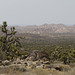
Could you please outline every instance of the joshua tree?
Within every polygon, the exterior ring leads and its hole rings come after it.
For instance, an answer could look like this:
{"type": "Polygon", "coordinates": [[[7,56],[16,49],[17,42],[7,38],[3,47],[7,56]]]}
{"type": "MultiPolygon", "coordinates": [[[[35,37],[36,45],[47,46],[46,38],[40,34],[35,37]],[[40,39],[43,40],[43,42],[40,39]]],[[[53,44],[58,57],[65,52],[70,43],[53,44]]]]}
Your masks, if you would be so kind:
{"type": "Polygon", "coordinates": [[[16,32],[15,27],[10,28],[10,32],[7,28],[7,22],[3,22],[3,24],[1,28],[1,30],[3,33],[2,37],[1,35],[0,38],[0,50],[4,51],[6,54],[8,58],[8,59],[12,59],[17,56],[19,55],[19,49],[20,45],[19,38],[15,36],[15,35],[17,31],[16,32]]]}

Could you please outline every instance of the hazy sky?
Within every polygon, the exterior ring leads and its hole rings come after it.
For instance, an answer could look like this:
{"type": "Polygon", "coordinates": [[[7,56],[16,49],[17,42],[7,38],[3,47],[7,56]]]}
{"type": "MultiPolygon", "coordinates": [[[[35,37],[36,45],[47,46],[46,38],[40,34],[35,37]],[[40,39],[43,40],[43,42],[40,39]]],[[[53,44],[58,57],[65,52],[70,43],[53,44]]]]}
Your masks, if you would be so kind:
{"type": "Polygon", "coordinates": [[[7,21],[9,25],[10,24],[14,24],[19,25],[17,24],[29,25],[33,25],[37,24],[35,25],[40,25],[45,23],[52,24],[50,23],[54,23],[58,24],[57,23],[69,24],[73,25],[71,24],[75,24],[75,0],[0,0],[0,23],[1,25],[3,21],[7,21]]]}

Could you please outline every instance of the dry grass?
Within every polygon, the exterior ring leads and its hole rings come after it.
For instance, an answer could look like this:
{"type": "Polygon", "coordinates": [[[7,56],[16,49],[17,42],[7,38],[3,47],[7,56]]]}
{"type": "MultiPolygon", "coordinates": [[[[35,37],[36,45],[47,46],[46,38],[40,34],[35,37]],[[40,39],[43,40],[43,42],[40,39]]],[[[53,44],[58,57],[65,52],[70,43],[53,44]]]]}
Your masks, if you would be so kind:
{"type": "Polygon", "coordinates": [[[40,68],[29,70],[25,72],[24,72],[13,70],[13,68],[3,69],[1,70],[0,68],[0,75],[2,74],[5,75],[75,75],[75,67],[72,67],[74,68],[70,68],[72,69],[68,71],[65,71],[61,72],[63,71],[58,71],[54,69],[50,70],[51,69],[44,69],[40,68]]]}
{"type": "Polygon", "coordinates": [[[72,70],[65,72],[67,71],[60,72],[62,71],[57,71],[53,69],[54,70],[44,69],[37,69],[30,71],[29,72],[24,74],[25,75],[75,75],[75,68],[71,69],[72,70]]]}
{"type": "Polygon", "coordinates": [[[62,72],[60,75],[75,75],[75,68],[71,69],[70,71],[66,72],[62,72]]]}
{"type": "Polygon", "coordinates": [[[3,71],[3,73],[0,73],[0,75],[2,74],[5,75],[75,75],[75,68],[70,71],[66,72],[62,72],[53,70],[51,71],[47,69],[36,69],[32,71],[25,72],[23,73],[18,71],[14,72],[11,70],[9,70],[9,73],[7,73],[3,71]]]}
{"type": "Polygon", "coordinates": [[[6,67],[1,69],[0,67],[0,75],[21,75],[23,73],[19,71],[15,69],[15,71],[13,67],[11,68],[6,67]]]}

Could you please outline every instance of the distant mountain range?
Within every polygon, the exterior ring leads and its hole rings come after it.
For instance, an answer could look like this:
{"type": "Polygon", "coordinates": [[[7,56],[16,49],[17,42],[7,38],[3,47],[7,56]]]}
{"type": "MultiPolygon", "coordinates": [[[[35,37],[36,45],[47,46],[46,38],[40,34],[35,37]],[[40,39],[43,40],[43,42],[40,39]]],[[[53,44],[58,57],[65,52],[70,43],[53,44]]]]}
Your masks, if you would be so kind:
{"type": "Polygon", "coordinates": [[[37,25],[23,26],[15,26],[15,27],[19,34],[20,33],[25,33],[38,34],[43,34],[44,35],[52,33],[75,33],[75,25],[69,26],[67,26],[63,24],[42,24],[44,25],[37,26],[37,25]]]}
{"type": "Polygon", "coordinates": [[[63,25],[65,24],[42,24],[44,25],[36,26],[38,25],[26,26],[16,26],[16,30],[20,33],[25,33],[38,34],[43,34],[56,33],[75,33],[75,25],[69,26],[63,25]]]}

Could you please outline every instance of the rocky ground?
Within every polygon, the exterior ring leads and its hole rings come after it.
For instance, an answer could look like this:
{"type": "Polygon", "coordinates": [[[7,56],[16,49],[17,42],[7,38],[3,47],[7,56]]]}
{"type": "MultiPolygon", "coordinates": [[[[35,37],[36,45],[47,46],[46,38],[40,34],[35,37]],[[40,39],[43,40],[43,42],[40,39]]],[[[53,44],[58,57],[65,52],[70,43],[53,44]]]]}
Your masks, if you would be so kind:
{"type": "Polygon", "coordinates": [[[0,61],[0,75],[68,75],[63,73],[63,72],[67,73],[71,71],[72,71],[72,70],[74,67],[73,63],[72,65],[65,65],[61,62],[54,61],[56,62],[52,64],[53,63],[50,63],[49,59],[47,54],[37,50],[33,50],[35,51],[32,51],[30,55],[26,56],[21,57],[23,58],[18,58],[14,59],[13,63],[12,61],[4,60],[5,61],[0,61]],[[62,73],[64,74],[61,74],[62,73]]]}

